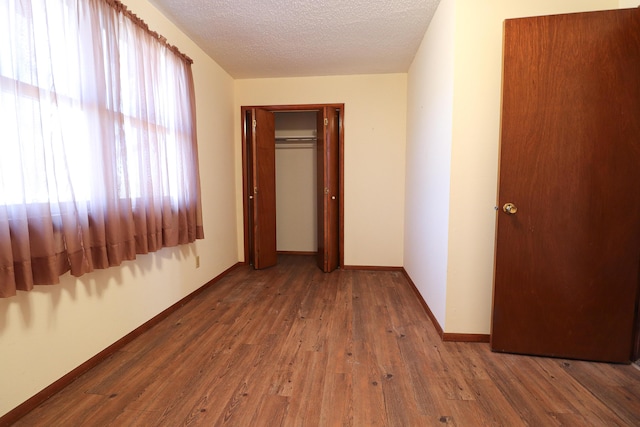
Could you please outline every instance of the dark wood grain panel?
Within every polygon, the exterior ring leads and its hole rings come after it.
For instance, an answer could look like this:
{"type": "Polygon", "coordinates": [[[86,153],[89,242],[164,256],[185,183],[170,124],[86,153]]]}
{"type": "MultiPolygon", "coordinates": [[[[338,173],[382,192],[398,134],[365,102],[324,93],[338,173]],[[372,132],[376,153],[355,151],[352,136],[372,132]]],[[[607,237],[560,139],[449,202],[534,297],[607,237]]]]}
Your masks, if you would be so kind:
{"type": "Polygon", "coordinates": [[[276,186],[275,163],[275,118],[272,112],[257,108],[252,111],[254,128],[251,152],[253,157],[251,161],[253,184],[252,222],[253,228],[252,234],[254,253],[252,257],[256,269],[268,268],[274,265],[277,261],[276,226],[276,186]]]}
{"type": "Polygon", "coordinates": [[[493,349],[500,351],[628,363],[631,357],[640,269],[640,167],[640,31],[640,8],[517,19],[505,21],[502,129],[492,339],[493,349]],[[510,215],[501,210],[506,203],[516,204],[518,213],[510,215]]]}

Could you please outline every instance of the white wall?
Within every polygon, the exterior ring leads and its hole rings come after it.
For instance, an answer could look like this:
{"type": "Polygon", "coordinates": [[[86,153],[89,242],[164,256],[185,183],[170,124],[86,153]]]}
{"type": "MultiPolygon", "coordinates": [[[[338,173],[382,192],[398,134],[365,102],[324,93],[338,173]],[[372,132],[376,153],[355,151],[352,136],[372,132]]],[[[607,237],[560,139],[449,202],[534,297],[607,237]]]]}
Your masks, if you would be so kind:
{"type": "MultiPolygon", "coordinates": [[[[239,195],[242,188],[241,161],[240,106],[277,105],[335,103],[345,103],[344,133],[345,137],[345,178],[344,259],[346,265],[373,266],[403,266],[404,180],[406,132],[406,74],[388,74],[384,75],[369,75],[235,80],[236,163],[238,168],[236,186],[239,195]]],[[[243,258],[242,201],[238,200],[238,215],[239,256],[243,258]]]]}
{"type": "MultiPolygon", "coordinates": [[[[437,13],[409,73],[409,93],[416,93],[417,98],[409,102],[407,156],[417,153],[446,153],[450,150],[451,161],[448,218],[448,246],[434,227],[423,224],[433,222],[446,227],[444,208],[432,206],[446,199],[434,189],[422,190],[432,199],[429,207],[408,199],[405,215],[407,219],[406,236],[423,234],[426,238],[409,240],[405,250],[405,266],[446,333],[489,334],[490,327],[495,229],[495,215],[500,117],[502,34],[503,21],[508,18],[619,8],[617,0],[495,0],[491,5],[475,0],[442,0],[437,13]],[[454,32],[452,133],[449,143],[444,128],[438,134],[431,126],[441,122],[442,110],[431,114],[427,108],[424,113],[419,108],[429,105],[432,88],[428,90],[432,78],[446,86],[450,84],[451,62],[450,53],[442,50],[441,43],[451,45],[451,31],[454,32]],[[447,262],[446,277],[438,267],[418,267],[419,263],[432,256],[447,262]],[[441,61],[436,65],[428,62],[425,58],[441,61]],[[442,292],[447,292],[444,304],[442,292]]],[[[407,175],[407,194],[422,184],[415,180],[425,178],[425,173],[416,172],[419,165],[412,166],[408,160],[407,175]]],[[[438,95],[444,98],[443,110],[450,105],[448,89],[439,88],[438,95]]],[[[446,185],[445,169],[441,166],[439,179],[446,185]]]]}
{"type": "Polygon", "coordinates": [[[440,325],[445,325],[448,253],[449,205],[453,115],[455,10],[453,1],[442,0],[433,18],[408,74],[407,148],[404,262],[405,269],[416,285],[440,325]]]}
{"type": "Polygon", "coordinates": [[[234,163],[235,149],[233,138],[233,80],[181,32],[144,0],[124,0],[130,9],[195,61],[193,67],[196,94],[200,165],[203,197],[203,212],[205,239],[190,245],[162,250],[154,254],[141,256],[135,261],[124,262],[123,266],[94,272],[77,279],[65,275],[61,284],[48,287],[38,286],[32,293],[20,292],[17,297],[0,299],[0,416],[6,413],[136,328],[236,263],[238,259],[236,227],[236,196],[234,163]],[[201,257],[201,268],[195,269],[195,254],[201,257]]]}
{"type": "Polygon", "coordinates": [[[317,232],[317,179],[316,168],[317,156],[316,143],[306,143],[281,147],[276,146],[275,160],[276,164],[276,234],[278,251],[309,252],[316,252],[318,247],[317,232]]]}

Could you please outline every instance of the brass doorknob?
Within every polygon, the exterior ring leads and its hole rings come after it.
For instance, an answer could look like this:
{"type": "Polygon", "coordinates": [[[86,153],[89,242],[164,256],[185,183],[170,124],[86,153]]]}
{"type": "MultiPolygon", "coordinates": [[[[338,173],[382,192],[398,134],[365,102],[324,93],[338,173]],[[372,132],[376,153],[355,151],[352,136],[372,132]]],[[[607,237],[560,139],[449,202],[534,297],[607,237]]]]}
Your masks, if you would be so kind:
{"type": "Polygon", "coordinates": [[[503,211],[508,214],[512,215],[516,213],[517,212],[517,208],[514,204],[510,203],[506,203],[503,207],[503,211]]]}

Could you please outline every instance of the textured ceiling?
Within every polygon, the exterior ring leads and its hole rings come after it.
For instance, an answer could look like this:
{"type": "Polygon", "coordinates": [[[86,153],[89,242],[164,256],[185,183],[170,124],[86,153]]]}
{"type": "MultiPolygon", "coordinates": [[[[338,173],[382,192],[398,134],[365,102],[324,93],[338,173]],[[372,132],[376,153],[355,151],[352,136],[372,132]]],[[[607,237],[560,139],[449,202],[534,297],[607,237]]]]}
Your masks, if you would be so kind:
{"type": "Polygon", "coordinates": [[[286,77],[406,72],[419,46],[439,0],[169,0],[150,0],[234,78],[286,77]]]}

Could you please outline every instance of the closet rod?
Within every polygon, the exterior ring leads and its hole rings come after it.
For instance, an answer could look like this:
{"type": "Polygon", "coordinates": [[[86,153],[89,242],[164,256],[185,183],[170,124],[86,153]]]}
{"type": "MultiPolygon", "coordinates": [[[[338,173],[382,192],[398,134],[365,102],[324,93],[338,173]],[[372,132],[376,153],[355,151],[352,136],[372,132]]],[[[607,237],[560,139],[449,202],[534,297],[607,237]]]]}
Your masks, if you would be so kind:
{"type": "Polygon", "coordinates": [[[317,141],[317,137],[276,137],[276,142],[290,142],[309,141],[317,141]]]}

